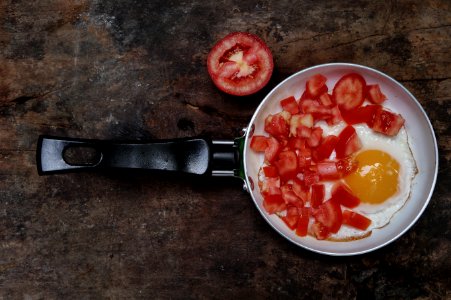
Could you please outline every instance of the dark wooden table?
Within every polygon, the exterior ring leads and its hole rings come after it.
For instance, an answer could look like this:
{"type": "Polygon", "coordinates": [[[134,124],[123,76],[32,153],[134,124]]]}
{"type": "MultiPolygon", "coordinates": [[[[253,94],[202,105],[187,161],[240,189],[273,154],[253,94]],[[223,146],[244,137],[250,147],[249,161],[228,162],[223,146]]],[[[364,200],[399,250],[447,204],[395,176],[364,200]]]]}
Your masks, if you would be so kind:
{"type": "Polygon", "coordinates": [[[451,8],[449,1],[330,1],[184,1],[53,1],[16,1],[0,0],[0,299],[193,298],[359,298],[363,299],[400,298],[442,299],[451,297],[450,215],[450,178],[451,8]],[[234,138],[246,126],[258,104],[269,90],[292,73],[307,67],[328,62],[352,62],[376,68],[399,80],[417,97],[430,117],[438,139],[441,165],[437,185],[429,206],[417,224],[400,239],[384,248],[369,254],[345,258],[327,257],[308,252],[287,242],[267,225],[238,180],[182,178],[129,173],[103,174],[82,173],[41,177],[36,172],[35,151],[39,134],[106,139],[127,139],[170,138],[204,135],[216,138],[234,138]],[[260,94],[238,99],[221,93],[211,83],[206,68],[206,56],[215,42],[232,31],[250,31],[265,40],[275,55],[275,71],[269,84],[260,94]]]}

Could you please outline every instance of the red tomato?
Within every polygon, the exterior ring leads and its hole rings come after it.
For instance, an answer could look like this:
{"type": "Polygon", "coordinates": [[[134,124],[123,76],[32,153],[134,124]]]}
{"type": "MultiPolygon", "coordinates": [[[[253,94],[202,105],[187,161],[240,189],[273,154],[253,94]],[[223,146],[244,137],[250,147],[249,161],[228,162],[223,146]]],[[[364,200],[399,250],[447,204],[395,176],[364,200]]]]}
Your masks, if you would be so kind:
{"type": "Polygon", "coordinates": [[[282,198],[281,194],[275,194],[273,195],[265,195],[264,198],[263,205],[266,211],[270,214],[271,214],[284,211],[286,209],[286,205],[283,199],[282,198]]]}
{"type": "Polygon", "coordinates": [[[298,137],[293,137],[288,140],[288,147],[292,149],[305,149],[305,139],[298,137]]]}
{"type": "Polygon", "coordinates": [[[291,96],[280,101],[280,103],[283,109],[293,115],[299,113],[299,108],[298,104],[293,96],[291,96]]]}
{"type": "Polygon", "coordinates": [[[344,120],[350,125],[362,123],[366,123],[367,125],[371,127],[376,111],[381,108],[380,107],[379,105],[368,105],[360,107],[359,107],[346,111],[342,111],[341,114],[344,120]]]}
{"type": "Polygon", "coordinates": [[[280,175],[281,179],[286,180],[294,178],[297,174],[298,173],[297,158],[296,153],[293,151],[284,151],[279,154],[279,158],[274,163],[277,168],[280,175]]]}
{"type": "Polygon", "coordinates": [[[342,158],[348,156],[361,149],[362,145],[360,139],[359,139],[355,130],[352,126],[348,125],[348,126],[344,128],[338,137],[338,141],[335,147],[336,155],[337,158],[342,158]]]}
{"type": "Polygon", "coordinates": [[[316,166],[311,166],[305,170],[304,173],[304,182],[306,186],[311,186],[311,185],[316,183],[319,182],[319,176],[317,171],[316,166]],[[314,167],[316,168],[313,168],[314,167]]]}
{"type": "Polygon", "coordinates": [[[290,229],[294,230],[295,229],[298,222],[299,217],[298,208],[295,206],[288,206],[286,216],[283,216],[282,219],[290,229]]]}
{"type": "Polygon", "coordinates": [[[319,96],[318,100],[323,106],[327,107],[331,107],[335,104],[332,99],[334,99],[326,92],[319,96]]]}
{"type": "Polygon", "coordinates": [[[338,141],[338,137],[333,135],[329,135],[322,140],[320,145],[312,151],[312,157],[314,161],[318,162],[329,158],[335,148],[336,145],[338,141]]]}
{"type": "Polygon", "coordinates": [[[273,178],[274,177],[278,177],[278,175],[279,175],[276,167],[272,166],[266,166],[262,168],[265,175],[265,177],[269,177],[273,178]]]}
{"type": "Polygon", "coordinates": [[[315,237],[319,240],[323,240],[327,238],[330,234],[328,228],[319,222],[314,222],[311,227],[312,232],[315,237]]]}
{"type": "Polygon", "coordinates": [[[264,152],[265,150],[268,146],[268,137],[256,135],[254,135],[251,140],[250,147],[253,150],[257,152],[264,152]]]}
{"type": "Polygon", "coordinates": [[[330,109],[331,115],[332,116],[326,119],[327,124],[331,126],[340,123],[343,119],[340,111],[338,107],[339,106],[334,106],[330,109]]]}
{"type": "Polygon", "coordinates": [[[306,91],[311,97],[315,98],[321,95],[322,93],[327,92],[328,88],[326,84],[327,78],[324,76],[320,74],[316,74],[307,81],[306,86],[306,91]]]}
{"type": "Polygon", "coordinates": [[[351,74],[344,75],[336,84],[333,90],[333,97],[335,101],[341,110],[350,110],[359,106],[363,103],[364,100],[366,83],[364,79],[361,75],[354,73],[349,73],[351,74]]]}
{"type": "Polygon", "coordinates": [[[302,207],[305,205],[304,204],[301,198],[296,195],[293,190],[293,186],[291,184],[287,184],[281,187],[281,189],[282,197],[286,203],[287,204],[294,205],[297,207],[302,207]]]}
{"type": "Polygon", "coordinates": [[[235,32],[228,35],[222,39],[213,47],[208,56],[207,61],[208,72],[214,83],[219,89],[229,94],[234,95],[241,96],[253,94],[263,88],[268,82],[272,74],[273,68],[273,58],[270,50],[260,38],[253,34],[241,32],[235,32]]]}
{"type": "Polygon", "coordinates": [[[378,109],[375,114],[372,126],[369,126],[375,131],[389,136],[393,136],[397,135],[400,129],[404,124],[405,121],[401,115],[393,113],[383,109],[378,109]]]}
{"type": "Polygon", "coordinates": [[[289,131],[289,121],[291,117],[291,115],[287,112],[283,112],[273,115],[269,115],[265,120],[265,126],[264,128],[266,132],[273,136],[277,138],[281,138],[288,137],[289,131]]]}
{"type": "Polygon", "coordinates": [[[382,93],[378,84],[374,84],[376,85],[367,85],[365,90],[366,92],[367,99],[371,101],[372,103],[376,104],[380,104],[384,102],[387,99],[385,95],[382,93]]]}
{"type": "Polygon", "coordinates": [[[294,178],[292,182],[292,188],[294,193],[305,203],[308,199],[309,192],[309,188],[307,187],[306,186],[303,181],[302,181],[298,178],[294,178]]]}
{"type": "Polygon", "coordinates": [[[281,194],[280,185],[280,179],[279,177],[276,177],[272,178],[266,178],[263,182],[262,180],[260,188],[261,190],[261,194],[265,196],[266,195],[274,195],[281,194]]]}
{"type": "Polygon", "coordinates": [[[338,203],[344,206],[349,208],[353,208],[359,205],[360,203],[360,199],[352,193],[352,192],[348,186],[341,182],[337,182],[332,188],[332,198],[338,203]]]}
{"type": "Polygon", "coordinates": [[[309,219],[309,209],[305,207],[301,207],[303,208],[298,208],[299,217],[296,229],[296,234],[299,236],[306,236],[308,231],[309,219]]]}
{"type": "Polygon", "coordinates": [[[274,137],[270,137],[268,140],[268,146],[265,150],[265,160],[268,162],[272,162],[277,156],[280,151],[281,147],[278,141],[274,137]]]}
{"type": "Polygon", "coordinates": [[[310,137],[306,140],[306,141],[308,145],[309,146],[313,148],[318,146],[320,144],[322,137],[322,135],[323,131],[321,127],[314,127],[312,130],[310,137]]]}
{"type": "Polygon", "coordinates": [[[342,213],[340,205],[332,199],[330,199],[318,206],[318,209],[314,209],[313,214],[315,220],[319,222],[323,225],[332,233],[337,233],[340,228],[342,224],[342,213]]]}
{"type": "Polygon", "coordinates": [[[332,117],[333,117],[331,109],[320,104],[318,101],[309,99],[305,99],[300,101],[300,106],[302,111],[306,114],[310,114],[312,115],[314,120],[317,121],[322,120],[326,120],[332,117]]]}
{"type": "Polygon", "coordinates": [[[371,224],[371,220],[364,216],[358,213],[347,210],[343,210],[343,224],[362,230],[366,230],[369,226],[371,224]]]}
{"type": "Polygon", "coordinates": [[[337,168],[336,163],[335,161],[323,161],[316,164],[317,170],[319,177],[320,180],[325,181],[332,180],[336,180],[340,178],[340,175],[337,168]]]}
{"type": "Polygon", "coordinates": [[[314,208],[317,208],[323,203],[325,194],[325,188],[324,184],[313,184],[312,187],[310,202],[310,206],[314,208]]]}

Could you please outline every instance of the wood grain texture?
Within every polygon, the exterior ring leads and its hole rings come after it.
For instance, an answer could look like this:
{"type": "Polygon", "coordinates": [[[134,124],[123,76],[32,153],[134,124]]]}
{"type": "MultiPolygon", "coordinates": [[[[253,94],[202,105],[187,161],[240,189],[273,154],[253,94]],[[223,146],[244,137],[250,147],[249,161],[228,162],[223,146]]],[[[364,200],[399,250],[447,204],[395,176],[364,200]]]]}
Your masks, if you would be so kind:
{"type": "Polygon", "coordinates": [[[56,299],[139,298],[152,299],[307,298],[349,298],[374,299],[391,298],[442,299],[451,297],[450,256],[451,203],[449,165],[451,157],[450,109],[451,93],[451,6],[449,1],[284,1],[158,1],[68,0],[18,1],[0,0],[0,299],[56,299]],[[127,139],[170,138],[203,135],[218,138],[234,138],[246,126],[259,102],[272,87],[292,73],[310,66],[328,62],[352,62],[376,68],[399,80],[417,97],[431,119],[439,143],[440,169],[437,186],[429,206],[417,224],[396,242],[371,254],[345,258],[325,257],[308,252],[288,243],[267,225],[238,181],[228,180],[163,177],[139,174],[76,174],[39,177],[36,172],[35,151],[38,134],[107,139],[127,139]],[[206,56],[215,42],[231,31],[248,31],[260,35],[272,50],[275,58],[275,71],[269,84],[261,93],[245,98],[230,97],[218,91],[211,82],[206,71],[206,56]]]}

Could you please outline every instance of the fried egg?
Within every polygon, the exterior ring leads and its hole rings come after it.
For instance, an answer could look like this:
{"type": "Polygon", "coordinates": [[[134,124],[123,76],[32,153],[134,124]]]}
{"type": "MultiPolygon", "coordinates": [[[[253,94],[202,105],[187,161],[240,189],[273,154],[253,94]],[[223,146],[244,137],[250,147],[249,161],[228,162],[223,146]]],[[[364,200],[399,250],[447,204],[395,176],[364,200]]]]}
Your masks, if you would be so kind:
{"type": "MultiPolygon", "coordinates": [[[[358,168],[352,173],[343,179],[353,192],[361,201],[360,205],[350,210],[360,213],[370,219],[373,223],[364,231],[343,225],[336,234],[331,235],[330,240],[353,240],[369,236],[373,230],[386,226],[397,212],[403,207],[410,196],[412,182],[417,170],[415,161],[409,145],[407,133],[404,126],[396,136],[391,137],[377,133],[365,125],[353,125],[362,144],[362,149],[354,155],[353,159],[357,162],[358,168]]],[[[333,134],[338,135],[344,127],[343,123],[332,127],[321,123],[325,135],[333,134]]],[[[330,198],[331,190],[334,182],[325,182],[326,192],[326,199],[330,198]]]]}

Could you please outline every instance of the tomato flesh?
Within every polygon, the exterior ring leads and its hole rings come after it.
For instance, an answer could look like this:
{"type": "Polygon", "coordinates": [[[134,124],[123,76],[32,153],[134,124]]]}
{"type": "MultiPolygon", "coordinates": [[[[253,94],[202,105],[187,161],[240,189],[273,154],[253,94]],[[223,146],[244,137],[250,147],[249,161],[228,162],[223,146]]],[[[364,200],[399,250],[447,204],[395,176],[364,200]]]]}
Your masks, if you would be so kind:
{"type": "Polygon", "coordinates": [[[272,162],[277,156],[280,151],[280,147],[281,148],[279,143],[278,140],[273,137],[270,137],[267,142],[268,144],[267,148],[265,150],[265,160],[269,162],[272,162]]]}
{"type": "Polygon", "coordinates": [[[283,109],[293,115],[299,113],[299,108],[298,104],[293,96],[288,97],[280,101],[280,103],[283,109]]]}
{"type": "Polygon", "coordinates": [[[402,126],[404,125],[405,121],[401,115],[393,113],[383,109],[378,109],[375,114],[372,126],[370,127],[375,131],[389,136],[393,136],[397,135],[402,126]]]}
{"type": "Polygon", "coordinates": [[[306,84],[306,91],[311,97],[315,98],[322,94],[322,93],[327,92],[328,88],[326,84],[327,78],[324,76],[320,74],[316,74],[309,79],[306,84]]]}
{"type": "Polygon", "coordinates": [[[281,178],[285,180],[293,178],[297,175],[298,172],[297,159],[296,153],[293,151],[284,151],[279,154],[279,159],[274,162],[274,163],[277,168],[281,178]]]}
{"type": "Polygon", "coordinates": [[[337,158],[343,158],[352,154],[361,149],[362,145],[360,140],[353,126],[346,126],[343,130],[338,137],[338,141],[335,148],[337,158]]]}
{"type": "Polygon", "coordinates": [[[370,85],[366,86],[366,95],[368,100],[375,104],[380,104],[384,102],[387,98],[386,97],[382,92],[378,84],[374,84],[376,85],[370,85]]]}
{"type": "Polygon", "coordinates": [[[279,175],[276,167],[272,166],[265,166],[264,168],[263,166],[263,171],[266,177],[272,177],[270,178],[278,177],[278,175],[279,175]]]}
{"type": "Polygon", "coordinates": [[[283,216],[282,219],[287,225],[290,229],[294,230],[295,229],[298,222],[299,216],[298,208],[295,206],[289,206],[288,208],[287,206],[287,211],[286,216],[283,216]]]}
{"type": "Polygon", "coordinates": [[[263,88],[268,82],[272,74],[273,68],[273,58],[270,50],[264,42],[257,36],[253,34],[244,32],[234,32],[226,36],[214,45],[207,58],[207,67],[210,76],[217,87],[224,92],[232,95],[243,96],[252,94],[263,88]]]}
{"type": "Polygon", "coordinates": [[[332,199],[330,199],[325,202],[321,204],[318,208],[314,210],[313,214],[314,218],[324,226],[332,233],[337,233],[340,228],[342,224],[342,213],[340,205],[332,199]]]}
{"type": "Polygon", "coordinates": [[[360,199],[352,193],[352,192],[344,183],[340,182],[338,182],[333,186],[332,191],[332,198],[337,202],[344,206],[349,208],[353,208],[359,205],[360,203],[360,199]]]}
{"type": "Polygon", "coordinates": [[[296,235],[301,236],[306,236],[308,232],[309,218],[309,209],[305,207],[298,208],[298,210],[299,216],[296,229],[296,235]]]}
{"type": "Polygon", "coordinates": [[[364,100],[366,83],[364,79],[361,75],[354,73],[349,73],[351,74],[344,75],[336,84],[333,90],[333,97],[340,109],[345,111],[350,110],[359,106],[363,103],[364,100]]]}
{"type": "Polygon", "coordinates": [[[343,224],[356,228],[356,229],[365,230],[371,225],[371,220],[362,215],[358,213],[347,210],[343,210],[343,224]]]}
{"type": "Polygon", "coordinates": [[[312,188],[310,202],[310,206],[314,208],[317,208],[323,203],[325,194],[325,188],[324,184],[315,184],[311,186],[313,187],[312,188]]]}
{"type": "Polygon", "coordinates": [[[268,138],[264,136],[254,135],[251,140],[250,147],[253,150],[257,152],[264,152],[265,150],[268,146],[268,138]]]}
{"type": "Polygon", "coordinates": [[[338,141],[338,137],[333,135],[329,135],[322,140],[320,145],[312,152],[312,157],[314,161],[318,162],[329,158],[334,150],[336,145],[338,141]]]}

